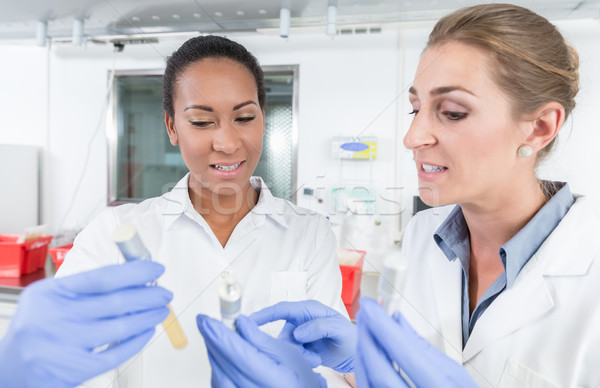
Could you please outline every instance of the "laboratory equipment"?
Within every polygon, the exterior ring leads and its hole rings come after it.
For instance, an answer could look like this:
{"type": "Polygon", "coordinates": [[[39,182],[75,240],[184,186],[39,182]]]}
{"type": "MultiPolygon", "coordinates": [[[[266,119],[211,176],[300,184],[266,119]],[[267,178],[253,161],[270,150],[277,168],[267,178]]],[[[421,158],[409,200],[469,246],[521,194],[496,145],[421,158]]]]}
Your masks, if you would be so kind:
{"type": "Polygon", "coordinates": [[[341,297],[350,318],[354,319],[356,311],[358,310],[358,298],[360,294],[360,290],[361,284],[363,263],[366,252],[364,251],[348,249],[338,248],[337,252],[338,262],[342,277],[342,293],[341,297]]]}
{"type": "Polygon", "coordinates": [[[52,236],[42,236],[25,241],[22,237],[24,235],[10,234],[0,234],[0,277],[18,278],[24,275],[32,273],[45,267],[48,246],[52,240],[52,236]]]}
{"type": "Polygon", "coordinates": [[[406,267],[407,263],[405,258],[402,254],[400,245],[396,244],[390,252],[384,257],[382,269],[379,280],[378,287],[378,303],[386,310],[389,315],[399,310],[401,299],[401,292],[403,285],[406,267]]]}
{"type": "Polygon", "coordinates": [[[220,285],[219,290],[220,307],[222,319],[221,319],[224,324],[232,330],[236,330],[235,323],[236,318],[240,315],[242,290],[240,285],[229,272],[224,272],[223,277],[225,281],[220,285]]]}
{"type": "Polygon", "coordinates": [[[63,263],[66,256],[68,252],[72,249],[73,245],[72,243],[68,244],[62,245],[47,249],[50,255],[57,271],[63,263]]]}
{"type": "MultiPolygon", "coordinates": [[[[140,260],[151,260],[151,255],[141,240],[134,226],[129,224],[125,224],[118,227],[113,233],[113,239],[119,248],[124,257],[127,261],[140,260]]],[[[169,310],[169,314],[162,324],[165,331],[174,348],[181,349],[187,345],[188,341],[186,336],[170,304],[167,306],[169,310]]]]}
{"type": "Polygon", "coordinates": [[[377,139],[375,136],[355,137],[335,136],[332,141],[332,157],[343,159],[368,160],[372,160],[376,158],[377,150],[377,139]]]}

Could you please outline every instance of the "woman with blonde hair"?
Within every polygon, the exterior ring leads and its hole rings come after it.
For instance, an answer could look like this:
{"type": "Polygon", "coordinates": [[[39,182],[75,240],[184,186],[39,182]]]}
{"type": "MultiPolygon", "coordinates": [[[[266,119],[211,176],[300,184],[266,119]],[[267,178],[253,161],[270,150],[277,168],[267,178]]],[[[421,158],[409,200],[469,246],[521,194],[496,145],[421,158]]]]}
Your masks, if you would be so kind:
{"type": "MultiPolygon", "coordinates": [[[[563,124],[573,110],[579,82],[577,54],[550,21],[522,7],[506,4],[487,4],[461,9],[441,19],[431,33],[409,92],[414,118],[403,142],[413,153],[418,175],[421,200],[437,208],[419,212],[407,226],[402,249],[408,263],[400,313],[390,317],[373,301],[363,297],[358,315],[357,378],[359,386],[409,386],[409,380],[417,387],[553,387],[596,386],[600,385],[600,306],[597,301],[600,290],[600,219],[587,197],[572,194],[567,183],[541,180],[536,177],[536,165],[549,153],[563,124]]],[[[283,317],[301,328],[304,322],[323,319],[322,315],[305,313],[307,303],[275,305],[251,316],[260,324],[283,317]]],[[[235,342],[240,346],[260,343],[244,329],[247,342],[235,342]]],[[[336,344],[344,343],[344,337],[322,333],[336,344]]],[[[218,342],[207,340],[209,348],[220,348],[218,342]]],[[[205,318],[205,328],[215,323],[205,318]]]]}

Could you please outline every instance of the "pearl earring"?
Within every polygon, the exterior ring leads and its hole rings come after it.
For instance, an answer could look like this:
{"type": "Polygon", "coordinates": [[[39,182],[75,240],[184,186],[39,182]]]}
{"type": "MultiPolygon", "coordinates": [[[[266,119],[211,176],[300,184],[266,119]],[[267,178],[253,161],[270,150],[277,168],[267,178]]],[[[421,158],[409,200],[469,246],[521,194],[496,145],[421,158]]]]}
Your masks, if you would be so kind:
{"type": "Polygon", "coordinates": [[[533,150],[531,146],[527,145],[522,145],[524,146],[519,147],[518,152],[518,156],[523,157],[529,157],[533,154],[533,150]]]}

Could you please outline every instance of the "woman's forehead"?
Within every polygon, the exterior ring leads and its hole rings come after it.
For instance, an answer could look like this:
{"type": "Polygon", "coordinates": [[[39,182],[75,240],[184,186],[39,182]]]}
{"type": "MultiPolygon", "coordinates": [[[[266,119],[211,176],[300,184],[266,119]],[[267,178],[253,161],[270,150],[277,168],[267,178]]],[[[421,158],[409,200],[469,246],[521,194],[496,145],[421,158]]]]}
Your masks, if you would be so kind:
{"type": "Polygon", "coordinates": [[[411,91],[419,95],[430,92],[435,89],[450,87],[468,89],[475,95],[477,90],[488,88],[497,88],[490,76],[492,69],[492,64],[489,54],[482,49],[455,41],[442,45],[430,47],[424,52],[419,63],[411,91]]]}
{"type": "Polygon", "coordinates": [[[234,61],[221,58],[209,58],[195,62],[190,65],[179,75],[177,85],[177,95],[182,97],[211,98],[233,96],[239,96],[239,98],[256,98],[257,92],[256,83],[252,74],[246,67],[234,61]]]}

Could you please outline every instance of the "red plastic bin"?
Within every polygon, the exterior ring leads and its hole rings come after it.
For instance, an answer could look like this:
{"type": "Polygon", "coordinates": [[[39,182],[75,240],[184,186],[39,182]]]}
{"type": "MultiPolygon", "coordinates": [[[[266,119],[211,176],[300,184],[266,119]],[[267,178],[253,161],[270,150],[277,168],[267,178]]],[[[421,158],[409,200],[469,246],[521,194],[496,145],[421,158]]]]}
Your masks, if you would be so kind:
{"type": "Polygon", "coordinates": [[[0,277],[4,277],[17,278],[44,268],[49,245],[53,236],[42,236],[38,238],[26,241],[21,243],[17,242],[21,235],[4,234],[0,234],[0,277]]]}
{"type": "Polygon", "coordinates": [[[56,267],[56,270],[58,270],[63,262],[66,255],[73,246],[72,242],[71,244],[68,244],[56,247],[49,248],[48,251],[51,256],[52,260],[56,267]]]}
{"type": "Polygon", "coordinates": [[[340,265],[340,268],[342,276],[342,300],[345,305],[352,305],[359,294],[362,274],[362,269],[364,258],[367,252],[358,250],[346,250],[360,254],[360,257],[354,265],[340,265]]]}

